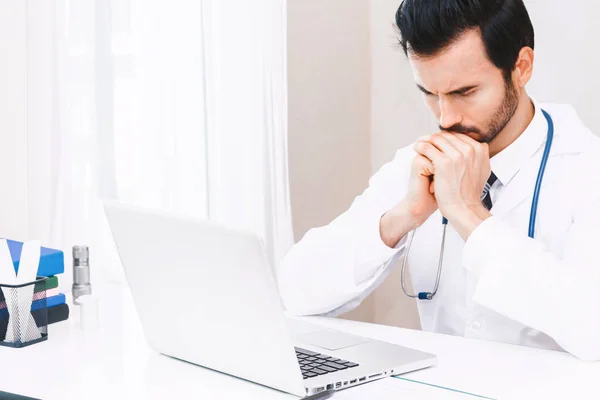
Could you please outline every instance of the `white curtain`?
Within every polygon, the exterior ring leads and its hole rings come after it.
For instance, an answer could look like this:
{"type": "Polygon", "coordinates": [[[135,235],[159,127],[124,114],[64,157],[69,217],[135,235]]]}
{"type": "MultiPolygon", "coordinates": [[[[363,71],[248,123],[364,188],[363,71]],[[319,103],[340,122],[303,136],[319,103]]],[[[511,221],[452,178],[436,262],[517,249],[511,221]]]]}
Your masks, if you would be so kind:
{"type": "Polygon", "coordinates": [[[204,16],[207,69],[208,141],[209,198],[208,209],[211,217],[226,224],[260,232],[268,249],[272,263],[281,260],[293,242],[288,184],[287,153],[287,113],[286,12],[284,0],[220,1],[205,2],[204,16]]]}
{"type": "Polygon", "coordinates": [[[262,236],[272,263],[278,262],[292,245],[292,236],[287,164],[286,20],[285,0],[217,0],[165,2],[161,0],[29,0],[28,5],[28,236],[66,251],[66,274],[60,287],[70,284],[70,249],[73,244],[89,244],[94,281],[123,281],[122,271],[101,204],[101,199],[112,198],[135,204],[218,221],[227,225],[249,230],[262,236]]]}

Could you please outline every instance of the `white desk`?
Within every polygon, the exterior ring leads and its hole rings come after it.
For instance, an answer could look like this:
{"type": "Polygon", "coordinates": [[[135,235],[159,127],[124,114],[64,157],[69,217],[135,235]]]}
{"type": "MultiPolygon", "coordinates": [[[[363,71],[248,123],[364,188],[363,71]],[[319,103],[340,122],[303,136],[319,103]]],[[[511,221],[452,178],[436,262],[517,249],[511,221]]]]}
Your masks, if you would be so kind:
{"type": "MultiPolygon", "coordinates": [[[[178,399],[199,398],[222,399],[294,399],[295,397],[154,353],[147,345],[128,290],[121,286],[109,285],[101,289],[95,288],[101,298],[100,309],[101,331],[82,331],[79,324],[79,308],[72,306],[70,320],[49,327],[49,340],[23,349],[0,348],[0,390],[45,399],[178,399]]],[[[407,378],[494,398],[574,398],[577,394],[588,398],[600,398],[600,363],[584,363],[567,354],[396,328],[372,325],[337,319],[309,318],[313,321],[360,335],[373,337],[438,354],[438,363],[436,367],[405,375],[407,378]]]]}

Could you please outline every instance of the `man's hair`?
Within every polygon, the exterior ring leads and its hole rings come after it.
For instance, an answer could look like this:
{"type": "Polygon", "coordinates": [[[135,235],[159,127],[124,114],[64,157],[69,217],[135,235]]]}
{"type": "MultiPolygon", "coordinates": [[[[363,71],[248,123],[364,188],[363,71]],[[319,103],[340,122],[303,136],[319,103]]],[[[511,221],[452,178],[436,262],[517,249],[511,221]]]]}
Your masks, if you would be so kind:
{"type": "Polygon", "coordinates": [[[493,64],[504,72],[505,79],[510,79],[510,75],[514,68],[520,51],[524,47],[534,48],[534,30],[523,0],[403,0],[396,14],[396,23],[401,35],[400,43],[406,55],[411,54],[419,57],[430,57],[438,54],[456,41],[465,32],[472,29],[479,29],[489,59],[493,64]]]}

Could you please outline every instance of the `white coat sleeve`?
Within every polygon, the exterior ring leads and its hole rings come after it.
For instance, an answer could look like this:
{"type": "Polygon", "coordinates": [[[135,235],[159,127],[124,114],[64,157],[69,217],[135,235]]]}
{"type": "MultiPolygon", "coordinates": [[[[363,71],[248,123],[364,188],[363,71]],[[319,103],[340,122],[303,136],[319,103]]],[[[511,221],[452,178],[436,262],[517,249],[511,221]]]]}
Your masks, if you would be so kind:
{"type": "MultiPolygon", "coordinates": [[[[396,248],[389,248],[380,238],[379,225],[381,216],[399,202],[404,196],[410,174],[410,166],[414,157],[413,148],[405,148],[398,151],[393,161],[386,164],[370,179],[368,188],[361,194],[355,198],[349,209],[327,225],[309,230],[299,242],[294,245],[278,268],[277,275],[279,292],[287,313],[294,315],[316,315],[330,313],[335,310],[347,311],[349,303],[357,298],[375,284],[394,256],[402,251],[406,238],[400,241],[396,248]]],[[[354,306],[359,305],[354,301],[354,306]]]]}
{"type": "Polygon", "coordinates": [[[550,336],[566,351],[583,360],[600,360],[600,251],[600,196],[594,195],[585,201],[574,216],[572,225],[566,236],[565,250],[560,259],[545,248],[544,244],[510,228],[506,223],[495,217],[489,218],[476,228],[466,242],[463,255],[464,266],[471,270],[479,270],[479,279],[473,300],[481,305],[550,336]]]}

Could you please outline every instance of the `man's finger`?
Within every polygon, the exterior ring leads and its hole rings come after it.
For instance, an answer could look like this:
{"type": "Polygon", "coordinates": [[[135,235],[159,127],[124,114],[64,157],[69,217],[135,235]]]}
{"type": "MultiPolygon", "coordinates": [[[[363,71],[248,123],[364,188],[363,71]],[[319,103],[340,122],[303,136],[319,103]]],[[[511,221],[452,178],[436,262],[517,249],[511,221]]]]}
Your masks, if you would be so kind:
{"type": "Polygon", "coordinates": [[[465,134],[456,134],[455,137],[465,143],[472,144],[472,145],[479,144],[481,143],[477,141],[465,134]]]}
{"type": "Polygon", "coordinates": [[[461,137],[466,135],[459,134],[443,133],[443,137],[447,140],[464,156],[470,158],[474,157],[476,151],[475,147],[473,143],[461,140],[461,137]]]}
{"type": "Polygon", "coordinates": [[[428,142],[432,144],[448,157],[452,159],[457,159],[461,157],[461,155],[458,149],[442,134],[437,134],[431,136],[428,141],[428,142]]]}
{"type": "Polygon", "coordinates": [[[425,177],[429,177],[434,175],[434,166],[430,159],[420,154],[415,156],[413,163],[416,172],[425,177]]]}
{"type": "Polygon", "coordinates": [[[414,145],[414,150],[418,153],[427,158],[432,162],[434,166],[444,164],[449,158],[444,155],[438,148],[429,142],[417,141],[414,145]]]}
{"type": "Polygon", "coordinates": [[[486,143],[481,143],[473,139],[466,135],[461,134],[457,134],[456,138],[465,143],[472,145],[473,147],[476,151],[478,153],[482,152],[486,154],[489,159],[489,145],[486,143]]]}

